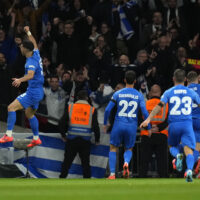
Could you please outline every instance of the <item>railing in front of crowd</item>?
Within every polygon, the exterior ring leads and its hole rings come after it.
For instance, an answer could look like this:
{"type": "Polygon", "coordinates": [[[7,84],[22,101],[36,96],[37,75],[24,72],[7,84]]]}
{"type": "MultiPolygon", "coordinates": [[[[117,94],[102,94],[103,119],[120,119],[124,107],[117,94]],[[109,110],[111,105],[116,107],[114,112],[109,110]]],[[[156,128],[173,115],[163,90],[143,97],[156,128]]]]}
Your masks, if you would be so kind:
{"type": "MultiPolygon", "coordinates": [[[[136,141],[135,146],[133,149],[133,157],[130,164],[131,173],[133,177],[137,177],[139,175],[140,159],[140,147],[141,139],[140,134],[140,130],[138,127],[136,141]]],[[[116,169],[119,177],[122,176],[123,164],[123,157],[124,149],[123,145],[121,145],[118,152],[116,169]]],[[[26,128],[27,126],[26,122],[25,111],[23,110],[19,110],[21,111],[17,111],[17,118],[16,125],[26,128]]],[[[0,121],[2,121],[6,122],[7,118],[7,105],[5,104],[0,104],[0,111],[1,109],[0,116],[0,121]]],[[[41,118],[45,118],[46,120],[50,119],[56,121],[58,121],[59,120],[55,118],[39,112],[36,112],[36,116],[41,118]]]]}

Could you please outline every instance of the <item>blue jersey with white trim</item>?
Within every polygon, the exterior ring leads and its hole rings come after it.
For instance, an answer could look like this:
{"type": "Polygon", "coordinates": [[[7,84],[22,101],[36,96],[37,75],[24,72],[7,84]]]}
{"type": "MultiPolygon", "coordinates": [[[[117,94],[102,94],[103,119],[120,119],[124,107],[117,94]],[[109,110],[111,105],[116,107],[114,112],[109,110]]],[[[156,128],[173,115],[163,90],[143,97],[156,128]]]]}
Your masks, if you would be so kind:
{"type": "Polygon", "coordinates": [[[106,108],[104,118],[104,124],[106,125],[111,110],[116,104],[117,106],[117,111],[115,117],[115,122],[118,121],[118,122],[133,123],[131,122],[137,123],[138,117],[138,109],[141,108],[141,110],[145,118],[149,117],[148,116],[148,113],[146,109],[144,98],[140,92],[133,88],[124,88],[114,93],[111,100],[106,108]]]}
{"type": "Polygon", "coordinates": [[[192,105],[193,103],[200,104],[200,98],[197,94],[197,93],[187,87],[186,87],[182,85],[177,85],[165,91],[161,98],[161,101],[165,103],[168,103],[169,107],[168,121],[171,122],[175,122],[185,120],[191,120],[192,118],[192,105]]]}
{"type": "MultiPolygon", "coordinates": [[[[193,118],[197,118],[200,119],[200,107],[198,107],[198,105],[194,103],[192,106],[192,116],[193,118]]],[[[200,84],[192,83],[189,85],[188,86],[188,87],[196,92],[199,96],[200,98],[200,84]]]]}
{"type": "Polygon", "coordinates": [[[34,77],[30,80],[28,82],[28,89],[39,88],[43,87],[44,79],[43,72],[42,61],[40,55],[39,50],[34,50],[32,56],[27,58],[26,60],[25,69],[25,74],[28,74],[28,70],[29,72],[30,70],[35,72],[34,75],[34,77]]]}

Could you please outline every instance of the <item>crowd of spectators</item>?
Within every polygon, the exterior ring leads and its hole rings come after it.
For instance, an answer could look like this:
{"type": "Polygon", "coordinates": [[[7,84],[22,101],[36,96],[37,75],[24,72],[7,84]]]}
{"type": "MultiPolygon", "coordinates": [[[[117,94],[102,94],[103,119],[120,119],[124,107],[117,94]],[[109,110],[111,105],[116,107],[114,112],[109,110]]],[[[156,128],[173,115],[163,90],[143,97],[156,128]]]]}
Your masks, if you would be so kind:
{"type": "MultiPolygon", "coordinates": [[[[3,95],[0,99],[0,104],[8,104],[19,94],[24,92],[26,85],[24,84],[17,90],[11,87],[11,77],[21,77],[24,73],[24,67],[25,59],[21,54],[18,46],[26,36],[23,31],[23,26],[29,25],[32,33],[37,40],[40,51],[43,61],[43,67],[45,79],[44,90],[45,90],[47,109],[47,114],[56,113],[49,108],[48,104],[52,94],[58,98],[57,107],[57,111],[63,108],[63,100],[70,103],[76,101],[76,96],[77,92],[83,89],[87,90],[91,98],[94,105],[98,108],[99,114],[99,123],[102,124],[102,116],[105,106],[108,102],[118,84],[123,84],[124,74],[126,70],[134,70],[137,75],[137,79],[136,88],[143,93],[144,97],[148,99],[148,93],[152,85],[159,84],[163,91],[172,85],[172,74],[175,69],[180,68],[184,69],[188,72],[192,69],[197,71],[200,66],[198,59],[200,56],[200,0],[82,0],[2,0],[0,8],[0,91],[3,95]]],[[[60,117],[60,112],[57,113],[56,118],[60,117]]],[[[56,121],[52,124],[56,125],[56,121]]]]}
{"type": "Polygon", "coordinates": [[[163,91],[167,89],[173,85],[172,78],[173,71],[178,68],[184,69],[187,73],[191,70],[200,71],[200,0],[0,0],[0,7],[0,105],[7,105],[19,95],[26,90],[26,82],[16,89],[11,86],[12,78],[16,77],[20,77],[24,75],[24,70],[25,58],[21,54],[19,46],[26,37],[22,28],[26,25],[30,26],[31,31],[37,41],[40,52],[42,58],[45,81],[44,87],[45,97],[41,103],[38,112],[48,116],[48,120],[39,117],[40,125],[40,131],[49,132],[59,132],[58,127],[58,122],[64,112],[67,104],[77,101],[77,93],[83,89],[87,91],[92,103],[97,109],[100,128],[103,123],[103,116],[105,108],[111,97],[114,92],[124,87],[124,75],[127,70],[135,70],[137,77],[137,81],[135,87],[148,99],[150,89],[154,84],[158,84],[163,91]]]}

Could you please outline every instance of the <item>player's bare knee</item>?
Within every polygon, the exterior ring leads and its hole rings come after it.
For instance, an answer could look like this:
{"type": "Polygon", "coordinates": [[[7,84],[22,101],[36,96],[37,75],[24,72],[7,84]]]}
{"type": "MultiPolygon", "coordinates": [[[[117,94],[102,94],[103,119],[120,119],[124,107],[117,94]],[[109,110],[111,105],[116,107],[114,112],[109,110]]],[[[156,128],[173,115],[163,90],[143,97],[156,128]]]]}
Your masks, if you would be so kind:
{"type": "Polygon", "coordinates": [[[110,145],[110,151],[112,152],[116,152],[117,151],[117,147],[111,144],[110,145]]]}
{"type": "Polygon", "coordinates": [[[193,150],[189,147],[188,146],[184,146],[184,152],[186,156],[190,154],[193,154],[193,150]]]}
{"type": "Polygon", "coordinates": [[[200,151],[200,143],[196,143],[196,148],[194,148],[198,151],[200,151]]]}
{"type": "Polygon", "coordinates": [[[7,108],[8,112],[12,112],[16,111],[15,108],[16,107],[12,104],[10,104],[7,108]]]}
{"type": "Polygon", "coordinates": [[[25,110],[25,114],[28,119],[30,119],[34,117],[34,113],[29,110],[25,110]]]}

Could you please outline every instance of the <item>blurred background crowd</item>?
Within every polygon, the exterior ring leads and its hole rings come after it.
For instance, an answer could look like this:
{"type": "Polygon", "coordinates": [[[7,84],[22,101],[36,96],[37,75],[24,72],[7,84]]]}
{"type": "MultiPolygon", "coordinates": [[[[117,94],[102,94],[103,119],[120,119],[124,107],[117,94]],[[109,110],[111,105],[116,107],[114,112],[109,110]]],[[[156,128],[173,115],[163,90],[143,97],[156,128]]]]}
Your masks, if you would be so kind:
{"type": "MultiPolygon", "coordinates": [[[[19,46],[26,37],[23,27],[28,25],[37,41],[42,59],[45,79],[44,90],[45,96],[39,107],[37,114],[40,124],[40,131],[52,133],[59,132],[58,122],[63,114],[67,104],[75,102],[79,91],[83,89],[87,91],[91,101],[90,103],[97,108],[99,126],[103,125],[104,110],[114,92],[124,87],[124,75],[127,70],[135,70],[137,77],[136,87],[144,96],[146,100],[150,97],[149,92],[154,84],[160,85],[162,92],[173,85],[172,78],[173,71],[179,67],[187,72],[194,70],[199,73],[200,67],[200,0],[0,0],[0,110],[0,121],[7,121],[7,105],[20,94],[26,91],[26,82],[18,88],[11,87],[12,78],[22,77],[24,73],[25,58],[21,54],[19,46]]],[[[167,151],[167,137],[163,144],[161,140],[161,147],[165,143],[165,151],[167,151]]],[[[23,113],[18,124],[24,123],[23,113]]],[[[159,176],[167,177],[166,173],[159,176]]],[[[28,122],[22,125],[28,126],[28,122]]]]}
{"type": "Polygon", "coordinates": [[[194,70],[198,71],[200,68],[200,40],[199,36],[200,30],[200,0],[0,0],[0,7],[0,104],[7,105],[18,95],[25,91],[26,85],[24,84],[18,89],[11,87],[11,78],[23,76],[25,59],[21,54],[18,46],[26,36],[23,30],[24,25],[29,25],[32,33],[37,40],[42,60],[45,79],[44,89],[45,93],[45,97],[38,112],[48,115],[48,126],[42,131],[55,132],[57,129],[57,120],[62,116],[66,103],[70,103],[76,101],[76,93],[82,89],[87,90],[93,104],[98,110],[99,125],[103,123],[103,115],[105,107],[112,96],[113,92],[124,87],[123,79],[126,70],[134,70],[137,75],[137,82],[135,87],[147,98],[150,89],[152,85],[157,84],[161,87],[163,91],[173,85],[172,78],[172,74],[175,69],[181,68],[187,71],[194,70]]]}

